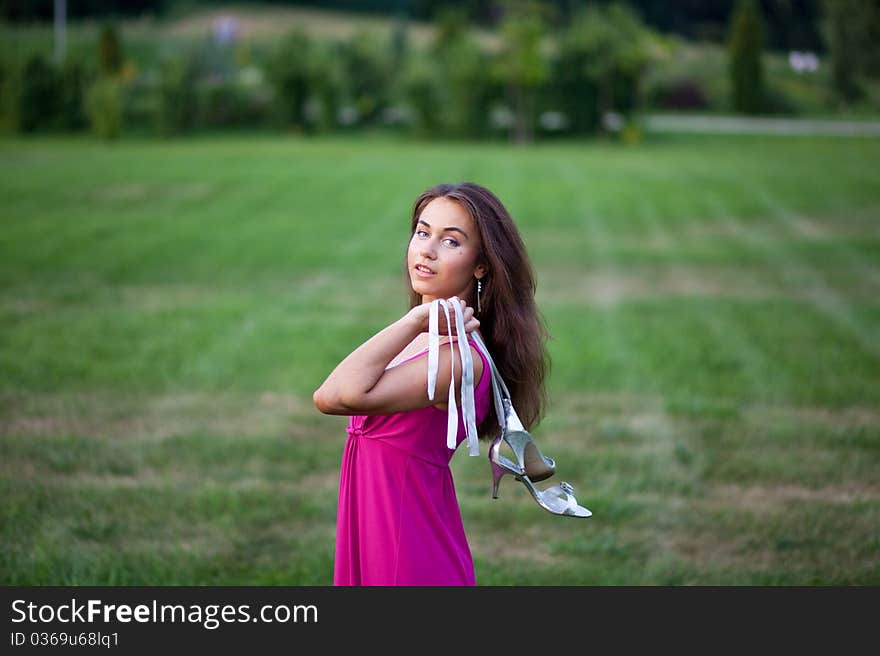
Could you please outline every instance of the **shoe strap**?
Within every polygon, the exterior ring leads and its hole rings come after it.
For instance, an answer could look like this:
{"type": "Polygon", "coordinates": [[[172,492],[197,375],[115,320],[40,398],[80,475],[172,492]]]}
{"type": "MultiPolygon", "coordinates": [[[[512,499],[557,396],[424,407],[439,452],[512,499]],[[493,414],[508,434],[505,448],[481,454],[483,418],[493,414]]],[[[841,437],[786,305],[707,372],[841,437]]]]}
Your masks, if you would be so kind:
{"type": "MultiPolygon", "coordinates": [[[[452,304],[457,337],[465,336],[464,345],[459,341],[459,352],[462,364],[461,393],[463,420],[465,426],[470,456],[479,456],[479,448],[476,421],[474,390],[473,357],[468,344],[464,325],[462,305],[459,299],[454,297],[446,300],[436,299],[431,302],[429,310],[428,394],[429,400],[434,400],[439,363],[439,309],[441,305],[445,314],[447,327],[451,327],[448,305],[452,304]]],[[[451,364],[451,374],[448,400],[447,447],[453,450],[457,449],[458,419],[458,410],[455,398],[454,384],[455,354],[454,347],[450,338],[451,364]]]]}
{"type": "Polygon", "coordinates": [[[502,430],[510,429],[524,431],[524,428],[512,405],[512,398],[508,389],[496,367],[493,359],[479,334],[474,332],[473,337],[482,350],[489,364],[492,378],[493,395],[496,411],[496,417],[502,430]]]}

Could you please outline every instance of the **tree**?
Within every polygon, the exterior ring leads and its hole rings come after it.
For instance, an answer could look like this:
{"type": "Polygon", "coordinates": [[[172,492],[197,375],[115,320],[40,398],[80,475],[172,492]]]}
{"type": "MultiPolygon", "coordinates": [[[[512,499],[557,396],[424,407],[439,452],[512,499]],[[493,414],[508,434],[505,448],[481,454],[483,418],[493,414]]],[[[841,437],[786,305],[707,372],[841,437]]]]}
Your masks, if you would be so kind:
{"type": "Polygon", "coordinates": [[[71,59],[66,59],[59,73],[58,97],[59,109],[59,122],[61,127],[72,130],[77,130],[86,126],[88,122],[85,112],[84,101],[86,81],[85,74],[82,67],[78,61],[71,59]]]}
{"type": "Polygon", "coordinates": [[[311,76],[310,92],[313,110],[311,114],[307,112],[306,117],[313,123],[316,131],[329,132],[336,129],[339,110],[342,100],[342,94],[345,84],[345,73],[341,59],[338,55],[338,44],[333,41],[320,41],[315,43],[311,55],[311,63],[309,68],[311,76]]]}
{"type": "Polygon", "coordinates": [[[41,54],[36,52],[29,55],[6,91],[9,95],[11,125],[20,132],[32,132],[51,127],[57,120],[59,109],[59,100],[57,91],[59,84],[59,76],[53,65],[41,54]]]}
{"type": "Polygon", "coordinates": [[[100,75],[110,77],[116,76],[121,71],[123,63],[123,56],[121,43],[115,27],[111,24],[105,24],[102,28],[99,39],[98,50],[98,70],[100,75]]]}
{"type": "Polygon", "coordinates": [[[556,61],[556,80],[559,85],[563,105],[570,118],[574,131],[587,131],[599,127],[604,130],[602,119],[610,112],[626,114],[635,106],[638,81],[650,59],[647,43],[647,31],[638,16],[626,6],[615,3],[606,7],[592,6],[576,15],[571,25],[562,35],[559,54],[556,61]]]}
{"type": "Polygon", "coordinates": [[[497,74],[505,85],[513,106],[514,118],[513,140],[518,143],[525,143],[532,140],[532,128],[534,121],[534,97],[536,89],[549,77],[549,65],[541,50],[541,42],[546,32],[547,10],[532,0],[510,0],[506,5],[506,11],[501,22],[502,48],[497,61],[497,74]]]}
{"type": "Polygon", "coordinates": [[[275,93],[275,109],[277,118],[282,125],[307,130],[305,111],[310,89],[310,60],[313,44],[306,32],[300,28],[295,28],[284,37],[275,52],[269,66],[269,74],[275,93]]]}
{"type": "Polygon", "coordinates": [[[437,130],[443,135],[451,137],[481,137],[486,130],[493,90],[487,63],[487,58],[470,30],[467,15],[459,10],[447,10],[437,14],[435,38],[429,50],[432,66],[431,83],[434,89],[433,94],[441,101],[435,104],[437,115],[435,122],[437,130]]]}
{"type": "Polygon", "coordinates": [[[832,84],[837,95],[847,101],[856,100],[864,94],[859,81],[860,77],[880,78],[880,4],[874,0],[825,0],[824,5],[827,20],[826,29],[826,38],[829,43],[831,59],[832,84]]]}
{"type": "Polygon", "coordinates": [[[392,57],[386,45],[375,32],[362,29],[340,44],[339,54],[345,82],[345,95],[356,111],[355,119],[362,124],[369,124],[375,122],[390,102],[392,82],[392,57]]]}
{"type": "Polygon", "coordinates": [[[763,30],[760,12],[755,0],[739,0],[731,20],[729,43],[729,70],[732,87],[732,102],[734,111],[753,114],[760,112],[765,106],[764,74],[761,56],[763,45],[763,30]]]}
{"type": "Polygon", "coordinates": [[[108,141],[116,140],[121,134],[123,121],[122,110],[121,85],[119,81],[110,77],[99,77],[90,87],[86,96],[87,111],[92,130],[99,137],[108,141]]]}
{"type": "Polygon", "coordinates": [[[190,55],[184,54],[163,60],[161,67],[160,80],[158,89],[157,124],[160,134],[167,136],[189,132],[195,127],[198,105],[195,85],[197,77],[197,70],[195,62],[190,55]]]}

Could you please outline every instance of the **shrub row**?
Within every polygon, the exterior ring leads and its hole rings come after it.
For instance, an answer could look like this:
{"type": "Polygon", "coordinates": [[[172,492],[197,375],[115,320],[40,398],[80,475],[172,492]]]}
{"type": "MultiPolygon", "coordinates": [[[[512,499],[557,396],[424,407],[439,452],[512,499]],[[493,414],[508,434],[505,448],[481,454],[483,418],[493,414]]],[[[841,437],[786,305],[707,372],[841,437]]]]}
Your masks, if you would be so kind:
{"type": "Polygon", "coordinates": [[[615,128],[642,104],[663,108],[700,109],[713,102],[696,79],[665,80],[640,93],[642,76],[651,63],[648,43],[654,36],[629,9],[615,4],[600,8],[592,6],[559,35],[552,51],[536,48],[546,28],[537,15],[512,15],[500,31],[505,40],[501,50],[488,50],[479,44],[462,15],[448,12],[438,16],[435,41],[424,50],[410,50],[403,30],[395,28],[389,43],[370,33],[360,33],[345,41],[319,40],[295,30],[264,51],[242,57],[239,44],[211,39],[165,57],[154,68],[141,70],[126,55],[115,29],[105,26],[95,47],[96,65],[70,60],[58,67],[42,54],[32,54],[19,63],[0,62],[0,108],[6,128],[24,133],[42,130],[92,130],[104,138],[114,138],[125,130],[170,135],[205,129],[270,128],[315,133],[369,126],[409,130],[426,136],[484,138],[516,130],[548,135],[588,134],[615,128]]]}

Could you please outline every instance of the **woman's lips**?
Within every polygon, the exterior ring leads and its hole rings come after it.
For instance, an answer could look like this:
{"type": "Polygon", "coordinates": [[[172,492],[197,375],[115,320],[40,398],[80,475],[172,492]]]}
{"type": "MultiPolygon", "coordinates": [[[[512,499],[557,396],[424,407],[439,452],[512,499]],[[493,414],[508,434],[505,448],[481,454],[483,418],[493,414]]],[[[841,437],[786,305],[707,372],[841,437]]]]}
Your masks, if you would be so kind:
{"type": "Polygon", "coordinates": [[[433,272],[429,272],[422,269],[418,267],[414,267],[414,270],[419,277],[428,278],[432,277],[437,274],[433,272]]]}

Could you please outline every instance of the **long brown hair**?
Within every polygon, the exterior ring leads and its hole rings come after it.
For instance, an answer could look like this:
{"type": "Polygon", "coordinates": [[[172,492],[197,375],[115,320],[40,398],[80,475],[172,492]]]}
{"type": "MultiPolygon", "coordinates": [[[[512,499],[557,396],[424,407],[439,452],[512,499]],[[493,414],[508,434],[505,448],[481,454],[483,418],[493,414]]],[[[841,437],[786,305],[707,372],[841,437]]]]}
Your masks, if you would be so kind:
{"type": "MultiPolygon", "coordinates": [[[[510,392],[514,409],[527,430],[532,430],[543,418],[547,403],[545,383],[551,368],[551,361],[545,347],[549,332],[535,302],[536,279],[522,239],[510,215],[499,199],[485,187],[469,182],[457,184],[439,184],[421,193],[414,203],[410,236],[414,234],[420,214],[429,202],[438,197],[446,197],[459,202],[470,215],[480,233],[481,249],[478,261],[487,266],[488,272],[481,280],[480,304],[481,312],[477,312],[476,292],[477,278],[473,278],[467,303],[473,307],[480,324],[480,332],[498,370],[510,392]]],[[[492,439],[500,433],[494,403],[490,403],[489,413],[477,430],[481,438],[492,439]]],[[[409,290],[409,309],[421,304],[421,296],[412,289],[405,256],[404,261],[405,283],[409,290]]]]}

